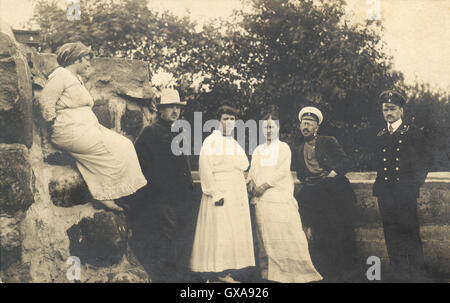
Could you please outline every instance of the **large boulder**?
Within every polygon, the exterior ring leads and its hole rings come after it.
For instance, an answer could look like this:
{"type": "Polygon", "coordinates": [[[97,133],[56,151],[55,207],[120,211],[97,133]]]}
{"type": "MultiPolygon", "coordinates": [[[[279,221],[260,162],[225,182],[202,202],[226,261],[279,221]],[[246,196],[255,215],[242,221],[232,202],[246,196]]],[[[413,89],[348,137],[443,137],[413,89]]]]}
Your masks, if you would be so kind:
{"type": "Polygon", "coordinates": [[[92,61],[92,71],[89,75],[86,84],[91,90],[95,100],[102,99],[97,97],[106,94],[113,93],[119,95],[142,100],[153,99],[152,90],[147,90],[149,86],[149,79],[148,64],[143,61],[118,58],[94,58],[92,61]]]}
{"type": "Polygon", "coordinates": [[[28,59],[21,51],[19,45],[11,34],[11,29],[2,23],[0,27],[0,131],[0,143],[19,143],[24,144],[30,148],[32,144],[32,94],[31,73],[28,64],[28,59]]]}
{"type": "Polygon", "coordinates": [[[144,120],[142,108],[139,106],[130,102],[128,102],[124,113],[121,119],[122,130],[127,134],[134,138],[136,138],[142,129],[143,127],[143,120],[144,120]]]}
{"type": "Polygon", "coordinates": [[[124,214],[115,214],[112,212],[109,211],[97,213],[91,218],[84,218],[77,224],[70,227],[67,231],[70,241],[70,251],[71,255],[79,257],[82,264],[89,264],[102,267],[118,264],[126,251],[127,243],[127,237],[128,231],[126,227],[126,220],[124,214]]]}
{"type": "Polygon", "coordinates": [[[154,117],[155,113],[155,93],[149,82],[148,64],[143,61],[133,60],[118,58],[96,58],[92,60],[92,66],[91,70],[86,77],[86,86],[90,92],[94,99],[95,104],[93,110],[101,124],[133,139],[138,135],[142,128],[150,124],[154,117]]]}
{"type": "Polygon", "coordinates": [[[32,52],[31,57],[31,65],[32,81],[35,88],[43,88],[50,74],[55,68],[59,66],[56,59],[56,55],[51,53],[42,53],[32,52]]]}
{"type": "Polygon", "coordinates": [[[34,179],[29,160],[29,154],[28,150],[24,145],[18,144],[0,144],[0,213],[5,213],[13,216],[18,211],[25,211],[34,201],[33,193],[34,179]]]}
{"type": "Polygon", "coordinates": [[[20,219],[16,217],[11,216],[4,214],[0,214],[0,270],[7,268],[12,264],[21,260],[21,249],[20,226],[20,219]]]}
{"type": "Polygon", "coordinates": [[[92,197],[85,182],[77,168],[73,166],[58,166],[50,165],[46,167],[50,176],[50,179],[48,184],[48,188],[51,200],[55,206],[64,207],[69,207],[82,204],[86,204],[92,200],[92,197]]]}

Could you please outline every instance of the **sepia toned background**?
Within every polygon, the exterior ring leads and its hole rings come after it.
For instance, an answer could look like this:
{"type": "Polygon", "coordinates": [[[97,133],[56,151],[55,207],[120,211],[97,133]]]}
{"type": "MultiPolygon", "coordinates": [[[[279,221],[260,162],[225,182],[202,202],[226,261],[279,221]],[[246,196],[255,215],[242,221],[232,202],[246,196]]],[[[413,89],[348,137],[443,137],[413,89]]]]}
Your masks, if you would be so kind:
{"type": "MultiPolygon", "coordinates": [[[[419,214],[427,264],[438,277],[448,280],[450,271],[449,230],[449,171],[450,79],[449,42],[450,2],[443,0],[380,0],[380,12],[374,20],[368,20],[368,0],[333,1],[241,0],[164,0],[83,1],[81,20],[67,21],[65,1],[0,0],[0,70],[0,241],[0,277],[7,282],[66,282],[67,258],[73,254],[82,260],[82,282],[149,282],[148,277],[127,249],[124,217],[92,208],[86,185],[67,154],[54,148],[47,138],[37,100],[50,72],[56,65],[55,51],[61,44],[79,40],[91,46],[96,56],[92,62],[92,69],[85,82],[95,101],[93,109],[101,124],[133,140],[142,129],[154,121],[158,91],[165,86],[175,87],[188,103],[183,117],[190,122],[194,111],[201,111],[206,119],[212,117],[220,104],[229,103],[240,109],[243,119],[257,119],[266,111],[276,107],[280,112],[282,139],[290,143],[297,138],[298,110],[305,105],[317,105],[326,116],[319,133],[336,136],[355,163],[354,172],[348,175],[358,198],[358,226],[356,230],[360,264],[364,268],[367,256],[374,255],[388,261],[377,203],[371,192],[374,176],[368,149],[372,137],[385,125],[377,101],[380,92],[393,86],[405,92],[409,100],[405,119],[425,132],[428,139],[426,143],[433,152],[433,166],[419,198],[419,214]],[[37,40],[19,42],[18,33],[37,40]]],[[[192,169],[197,170],[198,160],[192,156],[192,169]]],[[[197,197],[201,194],[195,171],[197,197]]]]}

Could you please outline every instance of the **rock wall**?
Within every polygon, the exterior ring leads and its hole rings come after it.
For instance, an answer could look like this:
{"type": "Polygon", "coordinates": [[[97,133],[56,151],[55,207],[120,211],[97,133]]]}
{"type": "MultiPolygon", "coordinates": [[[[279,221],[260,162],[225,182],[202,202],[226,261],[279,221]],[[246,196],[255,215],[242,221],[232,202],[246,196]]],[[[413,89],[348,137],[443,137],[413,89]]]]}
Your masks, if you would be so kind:
{"type": "MultiPolygon", "coordinates": [[[[57,65],[55,54],[41,54],[16,42],[9,27],[1,23],[0,33],[0,279],[4,282],[150,282],[149,278],[128,247],[127,242],[129,231],[124,216],[94,208],[85,183],[74,165],[73,159],[66,153],[57,149],[48,141],[38,102],[39,95],[49,75],[57,65]],[[75,275],[77,266],[74,260],[80,260],[79,277],[75,275]]],[[[93,110],[102,124],[134,140],[142,128],[150,124],[155,117],[154,94],[149,84],[148,64],[144,62],[112,58],[95,58],[85,82],[95,101],[93,110]]]]}
{"type": "Polygon", "coordinates": [[[0,117],[0,143],[6,143],[10,144],[15,143],[23,144],[29,148],[32,144],[32,130],[33,126],[31,122],[32,110],[32,87],[30,79],[30,70],[28,66],[28,60],[21,50],[20,46],[15,40],[10,28],[0,20],[0,117]]]}

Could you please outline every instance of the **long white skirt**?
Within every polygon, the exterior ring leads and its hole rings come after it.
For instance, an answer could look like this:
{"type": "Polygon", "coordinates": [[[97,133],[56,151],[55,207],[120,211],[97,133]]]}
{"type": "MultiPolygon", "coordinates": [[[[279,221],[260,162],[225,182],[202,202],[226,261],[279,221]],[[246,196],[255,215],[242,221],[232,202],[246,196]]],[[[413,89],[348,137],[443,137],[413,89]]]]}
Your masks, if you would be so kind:
{"type": "Polygon", "coordinates": [[[254,252],[251,225],[250,213],[245,180],[242,171],[234,170],[236,171],[218,174],[214,175],[223,187],[225,197],[223,206],[215,206],[211,196],[203,195],[199,211],[190,265],[191,270],[197,272],[220,272],[231,269],[241,269],[246,267],[255,266],[254,252]]]}
{"type": "Polygon", "coordinates": [[[143,175],[140,166],[133,144],[129,139],[101,125],[89,106],[74,108],[58,111],[56,120],[53,129],[52,142],[60,148],[69,152],[76,160],[77,166],[87,185],[90,192],[94,199],[99,200],[111,200],[132,194],[142,187],[146,185],[147,181],[143,175]]]}
{"type": "Polygon", "coordinates": [[[257,226],[257,232],[259,248],[259,259],[261,260],[262,274],[263,278],[268,280],[289,283],[301,283],[322,280],[321,276],[315,269],[312,263],[309,252],[307,239],[302,227],[301,219],[297,207],[297,202],[292,195],[280,194],[266,192],[261,198],[255,198],[255,211],[257,226]]]}

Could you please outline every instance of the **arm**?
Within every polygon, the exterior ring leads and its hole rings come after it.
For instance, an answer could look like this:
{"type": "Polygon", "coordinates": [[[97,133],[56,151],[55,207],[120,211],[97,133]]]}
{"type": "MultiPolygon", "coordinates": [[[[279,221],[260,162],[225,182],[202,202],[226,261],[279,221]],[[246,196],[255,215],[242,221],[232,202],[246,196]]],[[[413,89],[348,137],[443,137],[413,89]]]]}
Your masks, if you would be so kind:
{"type": "Polygon", "coordinates": [[[247,156],[242,148],[237,141],[234,142],[235,146],[235,148],[236,154],[235,152],[236,157],[235,158],[236,160],[234,161],[235,167],[243,171],[247,170],[249,166],[249,164],[247,156]]]}
{"type": "Polygon", "coordinates": [[[220,187],[215,182],[213,173],[212,169],[211,158],[212,157],[216,156],[211,153],[206,153],[205,150],[206,146],[204,145],[200,151],[199,164],[199,168],[201,187],[204,194],[212,196],[214,202],[224,197],[220,191],[220,187]]]}
{"type": "Polygon", "coordinates": [[[64,78],[57,75],[48,80],[39,98],[39,102],[44,120],[49,122],[53,120],[56,116],[56,111],[55,107],[57,102],[61,96],[65,89],[65,83],[64,78]]]}
{"type": "Polygon", "coordinates": [[[257,162],[257,149],[255,149],[251,159],[251,164],[249,172],[247,178],[246,182],[247,184],[247,191],[251,193],[253,192],[256,186],[255,183],[255,173],[257,162]]]}
{"type": "Polygon", "coordinates": [[[338,142],[334,137],[331,137],[331,139],[327,147],[328,150],[332,160],[330,164],[330,168],[335,171],[336,174],[341,175],[345,175],[351,169],[352,165],[352,163],[351,159],[345,152],[341,146],[338,142]]]}
{"type": "Polygon", "coordinates": [[[413,160],[415,175],[415,179],[420,187],[424,183],[428,173],[428,171],[431,166],[432,155],[429,147],[430,145],[423,134],[423,132],[417,129],[418,130],[414,130],[413,137],[413,147],[415,151],[416,155],[415,159],[413,160]]]}
{"type": "Polygon", "coordinates": [[[150,174],[150,168],[153,167],[153,158],[152,149],[150,148],[151,144],[152,137],[152,130],[149,128],[145,128],[139,135],[134,144],[137,155],[140,165],[142,171],[144,175],[148,182],[152,181],[150,174]]]}

